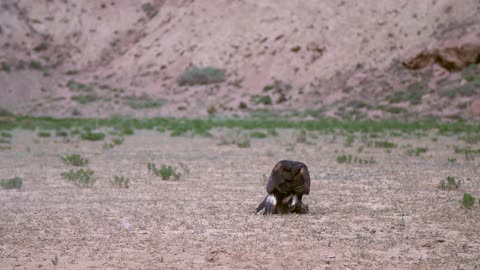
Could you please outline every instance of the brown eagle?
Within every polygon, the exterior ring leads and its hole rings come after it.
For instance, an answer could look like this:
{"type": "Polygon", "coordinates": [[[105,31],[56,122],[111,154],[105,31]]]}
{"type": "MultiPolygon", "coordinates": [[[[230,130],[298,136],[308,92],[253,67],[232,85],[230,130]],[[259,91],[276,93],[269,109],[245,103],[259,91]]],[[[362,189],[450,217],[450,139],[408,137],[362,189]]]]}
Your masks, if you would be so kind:
{"type": "Polygon", "coordinates": [[[308,213],[308,206],[302,203],[302,195],[308,195],[310,190],[310,178],[307,166],[303,163],[298,161],[282,160],[275,165],[273,169],[267,184],[267,192],[268,194],[259,206],[257,207],[256,212],[259,215],[297,213],[308,213]]]}

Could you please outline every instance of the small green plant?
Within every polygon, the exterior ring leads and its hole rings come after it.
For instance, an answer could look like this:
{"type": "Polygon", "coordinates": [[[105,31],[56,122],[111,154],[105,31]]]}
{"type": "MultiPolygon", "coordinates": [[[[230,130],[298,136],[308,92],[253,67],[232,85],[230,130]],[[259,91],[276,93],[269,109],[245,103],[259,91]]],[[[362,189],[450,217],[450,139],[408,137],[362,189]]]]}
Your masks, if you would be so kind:
{"type": "Polygon", "coordinates": [[[409,156],[415,156],[419,157],[422,153],[426,153],[428,150],[428,148],[426,147],[418,147],[414,148],[410,146],[406,148],[406,154],[409,156]]]}
{"type": "Polygon", "coordinates": [[[58,137],[68,137],[68,132],[67,130],[59,129],[58,129],[55,131],[55,135],[58,137]]]}
{"type": "Polygon", "coordinates": [[[176,168],[169,165],[166,165],[162,164],[159,170],[154,163],[148,163],[147,166],[148,171],[152,173],[157,176],[161,176],[162,180],[168,180],[172,177],[175,181],[176,180],[180,179],[181,175],[179,172],[177,172],[176,168]]]}
{"type": "Polygon", "coordinates": [[[457,159],[455,158],[448,158],[448,163],[449,163],[453,164],[457,162],[457,159]]]}
{"type": "Polygon", "coordinates": [[[370,147],[383,148],[395,148],[398,146],[395,143],[387,141],[370,141],[366,144],[370,147]]]}
{"type": "Polygon", "coordinates": [[[88,165],[88,159],[80,157],[82,156],[78,154],[69,154],[71,155],[60,156],[67,165],[78,166],[85,166],[87,163],[88,165]]]}
{"type": "Polygon", "coordinates": [[[407,90],[400,92],[396,92],[393,94],[387,97],[387,100],[391,103],[409,102],[410,104],[414,105],[418,105],[422,103],[422,97],[427,92],[423,89],[426,87],[420,83],[414,83],[410,85],[409,85],[407,89],[407,90]]]}
{"type": "Polygon", "coordinates": [[[95,141],[102,140],[105,138],[105,134],[101,132],[97,132],[87,131],[80,135],[80,138],[83,140],[95,141]]]}
{"type": "Polygon", "coordinates": [[[129,188],[129,179],[123,176],[114,176],[114,179],[110,181],[112,185],[117,188],[129,188]]]}
{"type": "Polygon", "coordinates": [[[480,142],[480,134],[466,134],[468,135],[460,136],[459,139],[464,141],[469,144],[476,144],[480,142]]]}
{"type": "Polygon", "coordinates": [[[44,68],[44,67],[40,62],[33,60],[31,61],[30,62],[29,67],[32,69],[39,70],[43,70],[44,68]]]}
{"type": "Polygon", "coordinates": [[[72,170],[74,169],[70,170],[70,171],[62,173],[62,177],[68,181],[79,187],[92,187],[95,182],[96,181],[94,177],[94,171],[89,169],[84,169],[72,170]]]}
{"type": "Polygon", "coordinates": [[[457,181],[454,177],[450,176],[448,176],[445,180],[441,180],[439,184],[439,188],[445,190],[449,190],[458,189],[461,183],[461,179],[457,181]]]}
{"type": "Polygon", "coordinates": [[[7,73],[9,73],[11,71],[11,67],[8,63],[4,62],[1,62],[0,67],[1,70],[7,73]]]}
{"type": "Polygon", "coordinates": [[[374,164],[377,162],[372,157],[369,159],[365,159],[357,157],[356,157],[352,155],[340,154],[342,155],[338,155],[336,158],[337,163],[343,164],[344,163],[348,164],[352,164],[369,165],[374,164]]]}
{"type": "Polygon", "coordinates": [[[353,134],[349,134],[345,139],[344,146],[346,147],[350,147],[352,146],[355,139],[354,135],[353,134]]]}
{"type": "Polygon", "coordinates": [[[158,108],[166,104],[168,100],[162,99],[153,99],[152,97],[145,95],[141,95],[143,96],[129,96],[125,97],[126,103],[130,108],[139,110],[142,109],[149,109],[158,108]]]}
{"type": "Polygon", "coordinates": [[[240,148],[246,148],[250,147],[250,140],[249,135],[245,133],[235,129],[236,130],[230,130],[224,134],[223,134],[219,137],[220,141],[219,145],[230,145],[234,144],[238,146],[240,148]]]}
{"type": "Polygon", "coordinates": [[[216,83],[220,83],[225,81],[225,72],[224,70],[212,67],[208,67],[202,68],[192,67],[184,72],[177,80],[177,84],[181,86],[190,85],[188,86],[197,85],[203,85],[216,83]]]}
{"type": "Polygon", "coordinates": [[[38,137],[41,137],[46,138],[51,137],[51,133],[48,131],[39,131],[37,134],[38,137]]]}
{"type": "Polygon", "coordinates": [[[0,135],[0,137],[7,138],[12,138],[12,134],[10,133],[5,132],[1,132],[0,135]]]}
{"type": "Polygon", "coordinates": [[[85,84],[78,82],[74,80],[69,80],[66,85],[71,91],[82,92],[89,92],[93,90],[93,85],[89,84],[85,84]]]}
{"type": "Polygon", "coordinates": [[[72,100],[77,102],[81,104],[85,104],[97,101],[100,98],[95,94],[85,94],[87,95],[82,95],[72,96],[71,99],[72,100]]]}
{"type": "Polygon", "coordinates": [[[266,138],[269,136],[266,133],[257,131],[253,131],[255,132],[251,132],[250,135],[251,138],[266,138]]]}
{"type": "Polygon", "coordinates": [[[469,193],[464,193],[462,203],[463,208],[469,208],[473,207],[473,206],[475,202],[475,197],[469,193]]]}
{"type": "Polygon", "coordinates": [[[254,104],[256,104],[271,105],[272,104],[272,100],[270,96],[269,95],[265,95],[261,96],[255,95],[257,96],[252,96],[252,98],[251,99],[254,104]]]}
{"type": "Polygon", "coordinates": [[[122,137],[114,137],[116,138],[112,138],[112,143],[116,145],[120,145],[124,143],[124,138],[122,137]]]}
{"type": "Polygon", "coordinates": [[[19,189],[22,187],[23,181],[20,177],[13,177],[15,178],[5,179],[1,179],[0,182],[0,187],[4,189],[19,189]]]}

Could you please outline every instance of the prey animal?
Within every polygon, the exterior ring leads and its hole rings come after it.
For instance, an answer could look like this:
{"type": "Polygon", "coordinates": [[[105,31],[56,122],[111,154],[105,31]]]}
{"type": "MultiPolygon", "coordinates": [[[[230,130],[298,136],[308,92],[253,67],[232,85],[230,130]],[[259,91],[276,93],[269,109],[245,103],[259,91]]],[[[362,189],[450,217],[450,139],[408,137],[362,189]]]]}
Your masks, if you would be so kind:
{"type": "Polygon", "coordinates": [[[310,178],[307,166],[303,163],[298,161],[282,160],[275,165],[269,178],[266,189],[268,194],[255,211],[258,215],[277,214],[300,213],[298,214],[308,213],[308,206],[302,203],[302,197],[309,194],[310,190],[310,178]]]}

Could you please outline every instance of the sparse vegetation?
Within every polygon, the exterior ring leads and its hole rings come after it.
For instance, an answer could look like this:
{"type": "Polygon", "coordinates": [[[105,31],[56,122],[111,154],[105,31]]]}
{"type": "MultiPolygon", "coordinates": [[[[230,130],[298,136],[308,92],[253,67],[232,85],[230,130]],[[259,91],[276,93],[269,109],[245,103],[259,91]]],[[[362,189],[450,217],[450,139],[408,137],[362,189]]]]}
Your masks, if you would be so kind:
{"type": "Polygon", "coordinates": [[[1,179],[0,182],[0,187],[4,189],[19,189],[21,188],[23,184],[23,180],[19,177],[13,177],[15,178],[5,179],[1,179]]]}
{"type": "Polygon", "coordinates": [[[344,146],[346,147],[350,147],[352,146],[355,139],[355,136],[352,134],[348,134],[345,139],[344,146]]]}
{"type": "Polygon", "coordinates": [[[465,134],[467,135],[460,136],[459,139],[466,142],[466,143],[471,144],[476,144],[480,142],[480,134],[465,134]]]}
{"type": "Polygon", "coordinates": [[[120,145],[123,144],[124,140],[124,138],[122,137],[114,137],[116,138],[112,138],[112,143],[116,145],[120,145]]]}
{"type": "Polygon", "coordinates": [[[377,162],[372,157],[369,159],[365,159],[348,154],[340,154],[342,155],[338,155],[336,158],[337,163],[343,164],[344,163],[348,164],[352,164],[369,165],[374,164],[377,162]]]}
{"type": "Polygon", "coordinates": [[[178,85],[183,86],[187,85],[191,86],[196,85],[203,85],[216,83],[220,83],[225,81],[225,72],[224,70],[212,67],[208,67],[202,68],[192,67],[184,72],[177,80],[178,85]]]}
{"type": "Polygon", "coordinates": [[[422,153],[426,153],[428,150],[428,148],[426,147],[417,147],[413,148],[413,147],[409,145],[406,149],[406,154],[409,156],[415,156],[419,157],[422,153]]]}
{"type": "Polygon", "coordinates": [[[159,170],[154,163],[148,163],[147,166],[148,171],[152,173],[157,176],[161,176],[162,180],[170,180],[168,179],[172,178],[175,180],[179,180],[181,176],[181,173],[177,172],[176,168],[169,165],[166,165],[162,164],[159,170]]]}
{"type": "Polygon", "coordinates": [[[100,98],[95,94],[85,94],[87,95],[82,95],[72,96],[71,99],[72,100],[77,102],[81,104],[85,104],[94,102],[98,100],[100,98]]]}
{"type": "Polygon", "coordinates": [[[223,134],[219,137],[220,141],[219,145],[232,145],[232,144],[236,145],[240,148],[246,148],[250,147],[250,141],[249,136],[245,133],[237,129],[233,129],[235,130],[230,130],[223,134]]]}
{"type": "Polygon", "coordinates": [[[256,95],[251,97],[251,101],[255,104],[271,105],[272,104],[272,100],[270,96],[268,95],[264,95],[260,96],[256,95]]]}
{"type": "Polygon", "coordinates": [[[11,67],[10,64],[9,64],[5,62],[1,62],[0,67],[1,70],[7,73],[9,73],[11,71],[11,67]]]}
{"type": "Polygon", "coordinates": [[[102,140],[105,138],[105,134],[102,132],[96,132],[88,131],[87,129],[87,131],[81,134],[80,137],[83,140],[95,141],[102,140]]]}
{"type": "Polygon", "coordinates": [[[387,97],[387,100],[391,103],[409,102],[412,105],[418,105],[422,103],[422,98],[424,94],[425,96],[426,91],[425,90],[425,86],[420,83],[412,83],[405,91],[397,92],[387,97]]]}
{"type": "Polygon", "coordinates": [[[475,197],[469,193],[464,193],[462,203],[463,208],[468,208],[466,209],[472,208],[475,202],[475,197]]]}
{"type": "Polygon", "coordinates": [[[258,131],[253,131],[255,132],[251,132],[250,135],[251,138],[266,138],[269,136],[266,133],[258,131]]]}
{"type": "Polygon", "coordinates": [[[441,189],[448,190],[458,189],[461,183],[461,179],[457,181],[454,177],[450,176],[448,176],[445,180],[441,180],[439,184],[439,188],[441,189]]]}
{"type": "Polygon", "coordinates": [[[129,188],[129,179],[123,176],[114,176],[113,180],[111,180],[111,183],[114,187],[119,188],[129,188]]]}
{"type": "Polygon", "coordinates": [[[81,157],[81,155],[77,154],[69,154],[71,155],[68,155],[60,156],[67,165],[78,166],[84,166],[88,164],[88,159],[81,157]]]}
{"type": "Polygon", "coordinates": [[[398,146],[395,143],[387,141],[370,141],[366,144],[370,147],[383,148],[395,148],[398,146]]]}
{"type": "Polygon", "coordinates": [[[66,85],[71,91],[82,92],[89,92],[93,90],[93,86],[94,85],[81,83],[74,80],[69,80],[66,85]]]}
{"type": "Polygon", "coordinates": [[[153,99],[152,97],[145,95],[141,95],[143,96],[131,96],[125,97],[126,103],[130,108],[135,109],[149,109],[158,108],[164,105],[167,101],[164,99],[153,99]]]}
{"type": "Polygon", "coordinates": [[[477,90],[480,86],[480,78],[471,78],[471,80],[466,82],[466,83],[458,87],[453,88],[440,91],[438,96],[445,97],[451,99],[455,98],[458,95],[464,97],[469,97],[473,96],[477,94],[477,90]]]}
{"type": "Polygon", "coordinates": [[[46,138],[51,137],[51,133],[48,131],[39,131],[37,134],[38,137],[41,137],[46,138]]]}
{"type": "Polygon", "coordinates": [[[89,169],[82,169],[74,170],[72,169],[71,171],[65,172],[61,174],[63,178],[70,182],[79,187],[92,187],[95,182],[96,181],[94,177],[94,171],[89,169]]]}

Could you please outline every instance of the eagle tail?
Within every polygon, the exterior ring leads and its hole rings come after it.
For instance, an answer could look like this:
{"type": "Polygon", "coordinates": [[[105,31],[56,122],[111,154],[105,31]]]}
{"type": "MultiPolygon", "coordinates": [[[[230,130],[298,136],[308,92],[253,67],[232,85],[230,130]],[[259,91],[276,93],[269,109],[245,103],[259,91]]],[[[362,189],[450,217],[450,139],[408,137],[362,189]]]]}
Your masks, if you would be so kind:
{"type": "Polygon", "coordinates": [[[277,200],[274,194],[272,193],[273,194],[268,194],[262,202],[257,208],[256,211],[257,215],[261,215],[274,214],[276,210],[277,200]]]}

